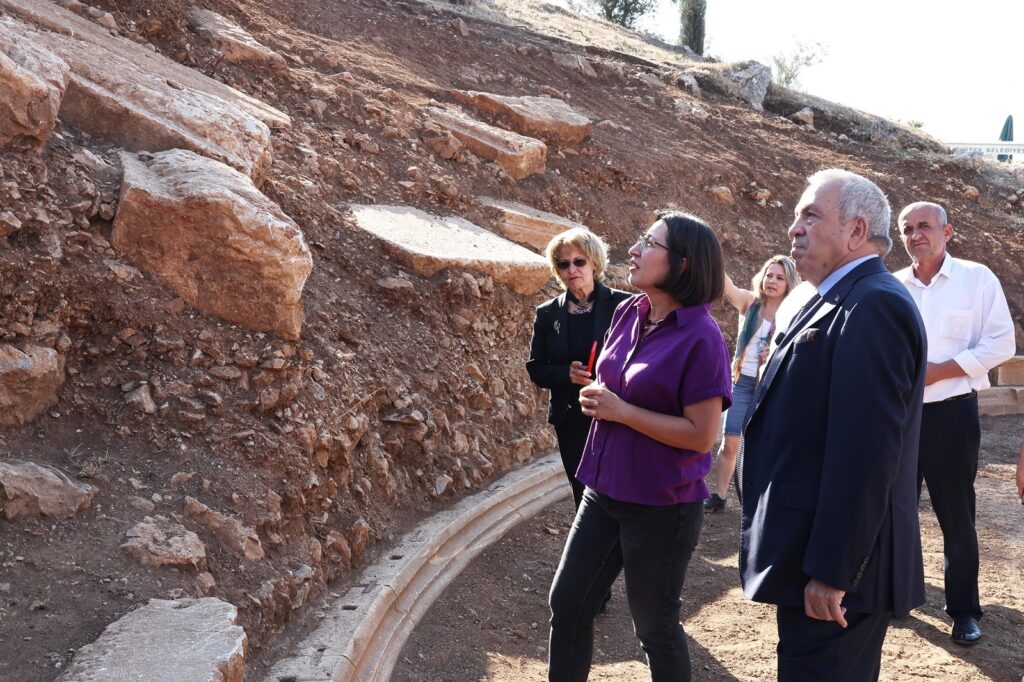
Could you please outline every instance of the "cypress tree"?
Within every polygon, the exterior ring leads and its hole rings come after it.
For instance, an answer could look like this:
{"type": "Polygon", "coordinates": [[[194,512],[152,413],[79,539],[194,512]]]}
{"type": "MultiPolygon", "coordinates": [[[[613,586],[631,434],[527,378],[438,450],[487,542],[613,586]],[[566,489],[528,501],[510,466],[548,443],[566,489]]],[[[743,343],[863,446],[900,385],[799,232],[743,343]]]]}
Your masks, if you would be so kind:
{"type": "Polygon", "coordinates": [[[704,55],[706,0],[676,0],[680,5],[680,31],[679,40],[680,44],[690,47],[696,54],[704,55]]]}

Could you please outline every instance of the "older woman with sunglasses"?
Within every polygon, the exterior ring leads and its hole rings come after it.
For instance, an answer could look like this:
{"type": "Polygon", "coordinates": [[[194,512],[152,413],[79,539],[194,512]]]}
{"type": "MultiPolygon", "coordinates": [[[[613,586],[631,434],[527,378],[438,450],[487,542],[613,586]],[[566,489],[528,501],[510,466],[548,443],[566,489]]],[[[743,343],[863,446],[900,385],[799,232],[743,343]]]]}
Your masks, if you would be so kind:
{"type": "Polygon", "coordinates": [[[580,389],[592,381],[592,368],[586,367],[591,357],[596,358],[616,306],[630,294],[612,289],[601,283],[607,263],[607,244],[597,235],[584,229],[572,229],[554,236],[546,247],[546,254],[551,270],[564,289],[563,293],[537,307],[530,356],[526,368],[532,381],[540,387],[551,389],[548,421],[554,426],[565,473],[572,488],[574,503],[578,509],[584,487],[575,477],[591,421],[590,417],[582,414],[578,398],[580,389]]]}
{"type": "Polygon", "coordinates": [[[615,311],[604,349],[597,363],[595,382],[583,388],[580,397],[583,414],[594,418],[577,475],[586,488],[550,591],[551,623],[548,680],[572,682],[587,680],[591,664],[595,618],[607,589],[622,571],[635,632],[646,655],[654,682],[691,680],[691,663],[680,615],[685,574],[703,525],[703,503],[708,491],[703,479],[711,467],[711,449],[716,439],[722,412],[731,402],[730,361],[724,337],[709,312],[710,304],[723,294],[724,268],[721,247],[712,229],[693,216],[672,212],[663,214],[630,250],[630,283],[642,292],[624,301],[615,311]]]}

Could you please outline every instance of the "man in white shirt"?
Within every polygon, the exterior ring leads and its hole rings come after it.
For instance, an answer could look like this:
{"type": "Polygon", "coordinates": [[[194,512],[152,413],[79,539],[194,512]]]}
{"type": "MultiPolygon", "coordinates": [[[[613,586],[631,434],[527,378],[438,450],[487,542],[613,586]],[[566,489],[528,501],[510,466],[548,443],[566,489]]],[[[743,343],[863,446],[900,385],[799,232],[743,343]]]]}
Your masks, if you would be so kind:
{"type": "Polygon", "coordinates": [[[954,231],[942,206],[928,202],[916,202],[905,207],[899,215],[898,225],[903,243],[914,264],[896,273],[919,307],[927,332],[928,360],[920,441],[918,487],[919,495],[922,480],[927,484],[933,507],[944,537],[946,611],[953,619],[952,640],[961,645],[972,645],[982,637],[977,621],[981,616],[978,585],[979,557],[975,520],[975,485],[980,439],[977,391],[989,387],[988,372],[1012,356],[1016,348],[1013,322],[999,281],[985,265],[955,258],[945,249],[954,231]]]}

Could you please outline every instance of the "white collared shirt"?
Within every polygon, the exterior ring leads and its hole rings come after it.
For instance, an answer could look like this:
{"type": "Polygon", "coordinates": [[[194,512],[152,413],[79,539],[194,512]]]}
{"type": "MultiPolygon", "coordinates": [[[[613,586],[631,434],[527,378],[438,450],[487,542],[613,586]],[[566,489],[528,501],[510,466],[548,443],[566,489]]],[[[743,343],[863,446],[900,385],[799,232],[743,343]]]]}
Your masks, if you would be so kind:
{"type": "Polygon", "coordinates": [[[801,281],[784,299],[777,310],[775,318],[777,333],[773,335],[769,351],[769,357],[773,354],[783,333],[788,329],[794,318],[800,310],[816,293],[823,298],[833,286],[847,274],[863,262],[879,256],[873,254],[852,261],[838,268],[827,276],[817,287],[805,280],[801,281]]]}
{"type": "MultiPolygon", "coordinates": [[[[769,349],[769,359],[774,353],[780,340],[798,312],[815,295],[815,287],[810,282],[801,281],[784,299],[780,304],[775,316],[776,330],[772,337],[769,349]]],[[[761,366],[762,371],[767,364],[761,366]]]]}
{"type": "Polygon", "coordinates": [[[858,266],[863,263],[872,258],[879,258],[878,254],[871,254],[849,262],[841,266],[828,275],[816,288],[818,294],[824,299],[827,294],[841,279],[858,266]]]}
{"type": "Polygon", "coordinates": [[[925,285],[914,275],[912,266],[893,273],[906,287],[917,304],[926,328],[929,362],[937,363],[953,359],[968,375],[939,381],[925,388],[924,402],[929,403],[989,387],[988,371],[1015,355],[1016,346],[1014,327],[1005,296],[997,277],[983,264],[955,258],[947,252],[941,267],[929,285],[925,285]]]}

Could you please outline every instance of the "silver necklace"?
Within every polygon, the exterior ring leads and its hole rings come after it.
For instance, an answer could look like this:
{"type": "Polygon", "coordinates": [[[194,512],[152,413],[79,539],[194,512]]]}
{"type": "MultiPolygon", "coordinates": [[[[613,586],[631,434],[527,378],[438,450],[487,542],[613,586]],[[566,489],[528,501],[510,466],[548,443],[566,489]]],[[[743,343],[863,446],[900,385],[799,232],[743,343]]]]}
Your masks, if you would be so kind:
{"type": "Polygon", "coordinates": [[[570,314],[580,315],[590,313],[593,308],[593,303],[596,291],[596,288],[585,301],[580,301],[570,292],[568,292],[569,300],[574,306],[572,310],[570,310],[570,314]]]}
{"type": "Polygon", "coordinates": [[[668,315],[666,315],[659,319],[648,319],[644,324],[642,332],[642,336],[645,337],[649,334],[655,329],[663,322],[667,319],[668,315]]]}

